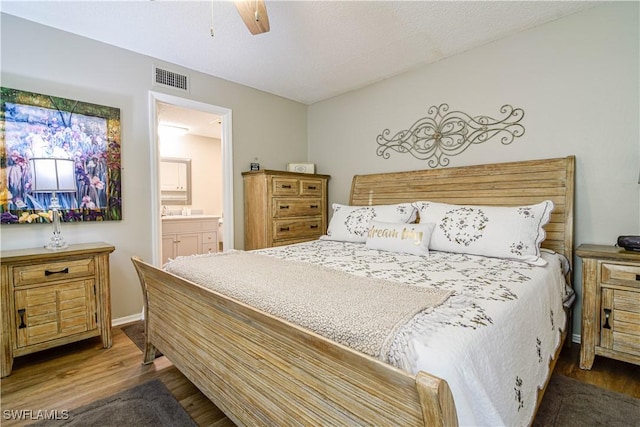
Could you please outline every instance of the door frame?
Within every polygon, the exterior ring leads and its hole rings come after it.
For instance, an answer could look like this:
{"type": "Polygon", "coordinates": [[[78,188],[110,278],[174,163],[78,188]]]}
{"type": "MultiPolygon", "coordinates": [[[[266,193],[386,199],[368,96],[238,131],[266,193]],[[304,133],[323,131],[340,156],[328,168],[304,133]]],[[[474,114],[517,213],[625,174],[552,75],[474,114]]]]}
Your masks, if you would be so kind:
{"type": "Polygon", "coordinates": [[[218,115],[222,118],[221,133],[221,140],[223,208],[224,219],[223,224],[223,232],[224,250],[234,249],[233,179],[232,136],[232,110],[227,108],[149,90],[149,123],[151,199],[152,251],[153,265],[160,266],[162,262],[161,245],[162,228],[161,223],[161,206],[159,170],[158,115],[157,103],[161,102],[188,109],[197,110],[218,115]]]}

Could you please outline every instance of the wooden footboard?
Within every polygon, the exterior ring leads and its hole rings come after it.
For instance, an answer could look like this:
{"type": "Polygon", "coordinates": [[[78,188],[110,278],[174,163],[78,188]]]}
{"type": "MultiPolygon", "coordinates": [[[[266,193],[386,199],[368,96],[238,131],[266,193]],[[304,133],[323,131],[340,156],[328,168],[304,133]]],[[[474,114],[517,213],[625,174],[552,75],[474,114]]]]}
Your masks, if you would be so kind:
{"type": "Polygon", "coordinates": [[[135,257],[131,258],[139,275],[144,297],[147,340],[144,359],[147,364],[152,362],[157,348],[237,425],[351,425],[456,426],[457,418],[453,397],[446,381],[423,372],[414,376],[299,327],[152,266],[135,257]]]}

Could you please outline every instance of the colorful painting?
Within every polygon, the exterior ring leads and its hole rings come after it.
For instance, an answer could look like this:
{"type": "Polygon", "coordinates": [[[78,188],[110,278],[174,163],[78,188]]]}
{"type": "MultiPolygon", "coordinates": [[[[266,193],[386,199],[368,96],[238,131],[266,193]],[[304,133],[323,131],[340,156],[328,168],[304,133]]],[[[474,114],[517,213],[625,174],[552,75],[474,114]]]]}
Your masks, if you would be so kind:
{"type": "Polygon", "coordinates": [[[0,91],[0,159],[1,163],[0,186],[0,215],[2,224],[44,222],[51,222],[51,193],[33,192],[33,179],[30,160],[38,158],[74,160],[76,191],[57,193],[62,222],[122,220],[121,192],[120,139],[120,109],[2,87],[0,91]]]}

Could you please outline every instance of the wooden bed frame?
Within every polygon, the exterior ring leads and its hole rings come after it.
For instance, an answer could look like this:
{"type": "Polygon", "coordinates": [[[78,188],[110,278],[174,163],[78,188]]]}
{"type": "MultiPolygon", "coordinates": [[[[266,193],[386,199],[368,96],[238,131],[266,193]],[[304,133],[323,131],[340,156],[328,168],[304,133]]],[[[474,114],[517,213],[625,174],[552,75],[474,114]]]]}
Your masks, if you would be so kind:
{"type": "MultiPolygon", "coordinates": [[[[133,262],[138,273],[144,294],[146,343],[143,363],[152,363],[157,348],[237,425],[298,425],[321,424],[344,425],[401,425],[441,426],[458,425],[453,397],[446,381],[423,371],[414,376],[299,327],[150,265],[134,257],[133,262]]],[[[536,203],[550,198],[555,204],[543,246],[564,254],[571,263],[573,248],[573,202],[575,157],[418,171],[354,176],[350,201],[355,206],[425,200],[464,204],[483,204],[512,206],[536,203]]]]}

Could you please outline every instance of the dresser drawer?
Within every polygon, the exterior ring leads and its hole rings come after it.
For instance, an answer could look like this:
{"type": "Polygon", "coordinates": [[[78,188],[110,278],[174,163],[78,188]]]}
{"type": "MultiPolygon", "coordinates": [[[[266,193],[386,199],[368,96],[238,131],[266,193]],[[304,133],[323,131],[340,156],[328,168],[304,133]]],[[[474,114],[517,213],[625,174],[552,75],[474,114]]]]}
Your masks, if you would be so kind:
{"type": "Polygon", "coordinates": [[[206,243],[208,244],[203,244],[201,248],[201,253],[203,254],[214,253],[218,252],[217,247],[215,243],[206,243]]]}
{"type": "Polygon", "coordinates": [[[274,177],[272,180],[272,194],[276,196],[299,195],[299,180],[295,178],[274,177]]]}
{"type": "Polygon", "coordinates": [[[206,232],[202,234],[202,239],[201,252],[199,253],[205,254],[210,253],[214,253],[218,252],[218,248],[217,233],[213,232],[206,232]]]}
{"type": "Polygon", "coordinates": [[[318,198],[317,199],[309,198],[299,198],[295,199],[291,198],[282,198],[280,199],[274,199],[272,214],[274,218],[301,216],[317,216],[321,215],[322,209],[322,199],[318,198]]]}
{"type": "Polygon", "coordinates": [[[33,265],[17,266],[13,268],[14,287],[51,282],[59,280],[66,280],[94,276],[95,272],[95,265],[94,258],[86,258],[82,259],[65,261],[59,261],[33,265]]]}
{"type": "Polygon", "coordinates": [[[202,244],[205,245],[215,245],[217,242],[217,233],[213,232],[204,232],[206,233],[202,233],[202,244]]]}
{"type": "Polygon", "coordinates": [[[604,284],[608,283],[624,285],[635,287],[640,289],[640,266],[636,265],[626,265],[603,263],[601,267],[601,282],[604,284]]]}
{"type": "Polygon", "coordinates": [[[300,179],[300,194],[303,196],[322,196],[322,191],[323,187],[322,185],[323,181],[319,179],[300,179]]]}
{"type": "Polygon", "coordinates": [[[294,220],[275,220],[273,224],[273,232],[274,240],[279,240],[299,238],[308,237],[319,236],[323,234],[322,225],[322,218],[312,218],[314,219],[294,220]]]}

